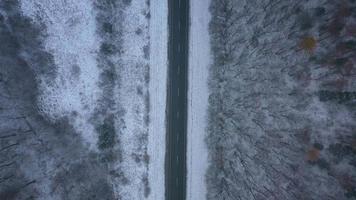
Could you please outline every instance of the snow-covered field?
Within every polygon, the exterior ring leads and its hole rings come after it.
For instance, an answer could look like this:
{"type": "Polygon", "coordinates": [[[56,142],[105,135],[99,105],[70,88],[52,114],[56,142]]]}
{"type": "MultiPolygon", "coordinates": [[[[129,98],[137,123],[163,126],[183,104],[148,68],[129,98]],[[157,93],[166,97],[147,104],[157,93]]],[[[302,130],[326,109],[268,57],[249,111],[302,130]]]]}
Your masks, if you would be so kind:
{"type": "Polygon", "coordinates": [[[187,166],[188,170],[187,179],[187,200],[202,200],[206,198],[206,190],[205,175],[208,164],[208,151],[204,140],[206,136],[207,113],[208,103],[208,97],[209,93],[208,88],[208,82],[209,66],[211,63],[209,34],[209,27],[210,15],[209,10],[210,0],[206,0],[202,1],[190,1],[190,11],[191,15],[190,19],[191,23],[190,30],[189,59],[189,73],[188,106],[188,129],[187,166]]]}

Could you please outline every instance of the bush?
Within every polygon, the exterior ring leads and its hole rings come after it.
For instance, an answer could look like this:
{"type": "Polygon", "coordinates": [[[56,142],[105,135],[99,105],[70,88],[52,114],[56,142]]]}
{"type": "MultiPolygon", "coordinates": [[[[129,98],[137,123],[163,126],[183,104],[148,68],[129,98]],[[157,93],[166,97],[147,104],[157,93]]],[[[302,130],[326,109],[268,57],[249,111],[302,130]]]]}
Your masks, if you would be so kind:
{"type": "Polygon", "coordinates": [[[319,91],[318,97],[319,95],[319,100],[323,102],[330,101],[336,102],[339,103],[343,103],[354,100],[356,99],[356,92],[342,92],[326,91],[322,90],[324,91],[319,91]]]}
{"type": "Polygon", "coordinates": [[[103,124],[96,128],[99,135],[98,146],[100,150],[109,149],[109,148],[113,148],[115,144],[116,134],[114,125],[114,121],[113,116],[106,118],[103,123],[103,124]]]}

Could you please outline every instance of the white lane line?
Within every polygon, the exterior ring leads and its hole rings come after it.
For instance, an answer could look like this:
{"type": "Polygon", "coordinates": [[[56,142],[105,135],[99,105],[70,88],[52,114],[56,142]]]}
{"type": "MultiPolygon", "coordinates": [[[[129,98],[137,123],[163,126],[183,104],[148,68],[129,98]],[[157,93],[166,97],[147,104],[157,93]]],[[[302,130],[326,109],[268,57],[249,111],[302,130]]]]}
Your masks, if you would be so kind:
{"type": "Polygon", "coordinates": [[[179,76],[180,72],[180,66],[178,66],[178,72],[177,72],[179,76]]]}
{"type": "Polygon", "coordinates": [[[178,157],[177,155],[176,159],[177,165],[179,162],[178,157]]]}
{"type": "Polygon", "coordinates": [[[180,96],[180,90],[178,86],[177,94],[178,92],[178,96],[180,96]]]}
{"type": "Polygon", "coordinates": [[[179,8],[181,8],[181,1],[179,0],[179,8]]]}

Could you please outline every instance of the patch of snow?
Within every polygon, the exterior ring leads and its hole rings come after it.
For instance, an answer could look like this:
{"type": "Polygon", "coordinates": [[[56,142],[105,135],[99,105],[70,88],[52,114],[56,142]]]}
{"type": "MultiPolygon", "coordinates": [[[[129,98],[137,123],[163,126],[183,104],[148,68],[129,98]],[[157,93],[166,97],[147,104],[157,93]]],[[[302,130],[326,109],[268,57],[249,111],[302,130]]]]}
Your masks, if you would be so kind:
{"type": "Polygon", "coordinates": [[[206,190],[205,175],[208,164],[208,150],[204,141],[206,135],[208,100],[208,81],[209,67],[211,63],[209,28],[210,15],[209,10],[210,0],[204,1],[190,1],[190,9],[191,17],[189,53],[189,71],[188,106],[188,129],[187,166],[188,170],[187,179],[187,200],[201,200],[206,199],[206,190]]]}

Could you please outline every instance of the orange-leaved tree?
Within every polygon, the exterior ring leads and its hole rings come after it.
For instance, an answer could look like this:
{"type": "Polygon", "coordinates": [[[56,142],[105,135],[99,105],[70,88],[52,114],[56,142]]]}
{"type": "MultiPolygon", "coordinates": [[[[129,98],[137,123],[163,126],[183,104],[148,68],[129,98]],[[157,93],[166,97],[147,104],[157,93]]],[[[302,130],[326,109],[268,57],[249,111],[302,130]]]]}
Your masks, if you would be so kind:
{"type": "Polygon", "coordinates": [[[317,41],[314,37],[310,36],[306,36],[308,37],[304,37],[300,42],[299,46],[304,50],[310,52],[308,53],[312,53],[315,49],[317,45],[317,41]]]}

